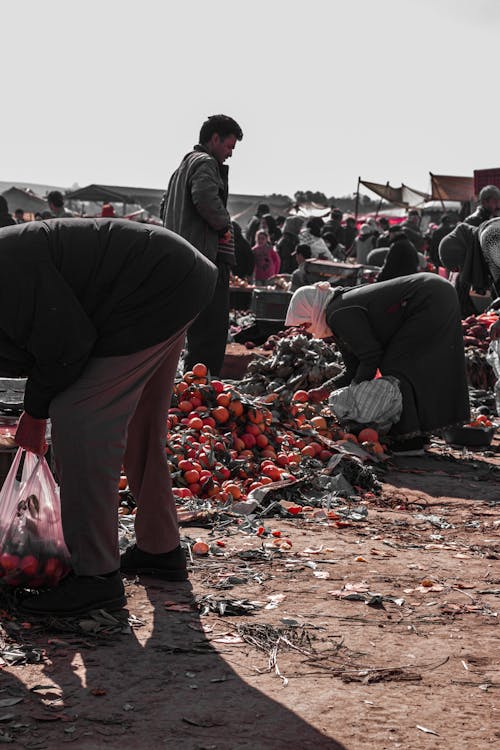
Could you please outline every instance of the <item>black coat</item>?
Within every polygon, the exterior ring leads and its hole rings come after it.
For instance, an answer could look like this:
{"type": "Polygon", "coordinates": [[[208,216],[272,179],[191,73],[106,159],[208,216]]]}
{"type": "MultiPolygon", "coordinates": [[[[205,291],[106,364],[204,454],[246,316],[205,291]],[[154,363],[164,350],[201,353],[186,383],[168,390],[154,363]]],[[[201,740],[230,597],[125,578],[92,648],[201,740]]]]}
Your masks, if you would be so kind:
{"type": "Polygon", "coordinates": [[[47,418],[50,401],[78,378],[91,356],[120,356],[140,351],[168,339],[193,319],[211,298],[217,274],[215,266],[183,239],[160,227],[113,219],[55,219],[43,222],[33,222],[2,229],[0,233],[0,375],[28,375],[25,397],[25,410],[35,418],[47,418]]]}
{"type": "MultiPolygon", "coordinates": [[[[337,388],[353,380],[357,382],[373,379],[378,367],[383,375],[392,375],[410,384],[416,406],[415,421],[411,429],[418,431],[427,431],[465,421],[469,418],[468,392],[465,374],[465,362],[459,305],[455,290],[449,282],[434,274],[420,273],[383,282],[356,287],[339,293],[329,304],[326,311],[327,323],[334,334],[346,364],[347,372],[343,382],[336,381],[337,388]]],[[[403,411],[407,407],[403,397],[403,411]]]]}

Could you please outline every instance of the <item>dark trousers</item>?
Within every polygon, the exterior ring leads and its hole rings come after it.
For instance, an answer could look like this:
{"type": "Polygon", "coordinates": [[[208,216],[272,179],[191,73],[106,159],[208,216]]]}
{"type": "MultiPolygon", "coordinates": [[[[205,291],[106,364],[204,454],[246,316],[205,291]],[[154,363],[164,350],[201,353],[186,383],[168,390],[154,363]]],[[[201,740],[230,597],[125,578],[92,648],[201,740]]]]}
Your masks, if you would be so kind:
{"type": "Polygon", "coordinates": [[[219,377],[225,354],[229,321],[229,280],[230,268],[228,264],[221,261],[218,265],[218,275],[217,282],[213,296],[207,307],[203,309],[188,330],[186,340],[186,354],[184,366],[184,371],[189,371],[197,363],[202,363],[207,366],[211,376],[219,377]]]}
{"type": "Polygon", "coordinates": [[[153,553],[171,552],[179,543],[178,522],[165,446],[168,413],[178,359],[184,342],[184,329],[166,341],[133,354],[122,356],[91,358],[79,378],[54,398],[50,405],[50,415],[52,422],[52,442],[60,484],[62,521],[64,537],[71,554],[72,566],[77,575],[101,575],[119,569],[118,527],[117,523],[118,485],[122,463],[138,507],[135,522],[136,539],[140,549],[153,553]]]}

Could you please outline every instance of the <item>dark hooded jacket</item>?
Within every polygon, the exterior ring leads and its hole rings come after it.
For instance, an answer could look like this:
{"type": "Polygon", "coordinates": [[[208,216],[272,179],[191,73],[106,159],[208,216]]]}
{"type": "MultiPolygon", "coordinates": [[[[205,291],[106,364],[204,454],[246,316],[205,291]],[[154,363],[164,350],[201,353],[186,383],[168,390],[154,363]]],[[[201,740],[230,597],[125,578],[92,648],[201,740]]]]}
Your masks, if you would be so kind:
{"type": "Polygon", "coordinates": [[[419,266],[419,259],[417,251],[413,243],[408,240],[400,240],[393,243],[390,247],[377,281],[380,282],[399,277],[406,276],[417,273],[419,266]]]}
{"type": "Polygon", "coordinates": [[[131,354],[166,340],[187,325],[207,303],[214,289],[217,272],[215,266],[183,239],[160,227],[115,219],[55,219],[18,225],[0,230],[0,374],[11,376],[28,375],[25,396],[25,409],[34,418],[47,418],[50,401],[78,378],[91,356],[107,357],[131,354]]]}

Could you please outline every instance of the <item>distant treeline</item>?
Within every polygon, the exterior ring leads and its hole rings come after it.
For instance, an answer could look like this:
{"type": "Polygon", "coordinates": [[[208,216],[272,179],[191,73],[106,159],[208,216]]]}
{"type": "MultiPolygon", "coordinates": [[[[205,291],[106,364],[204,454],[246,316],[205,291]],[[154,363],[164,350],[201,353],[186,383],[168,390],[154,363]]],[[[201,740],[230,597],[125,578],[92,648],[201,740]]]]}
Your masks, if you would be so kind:
{"type": "MultiPolygon", "coordinates": [[[[294,193],[293,198],[282,194],[273,194],[267,197],[270,201],[274,200],[287,201],[291,203],[314,203],[330,207],[336,206],[345,213],[355,212],[356,194],[337,197],[334,196],[328,197],[321,191],[299,190],[294,193]]],[[[380,205],[380,198],[372,199],[368,195],[360,194],[359,199],[359,207],[365,213],[376,210],[380,205]]]]}

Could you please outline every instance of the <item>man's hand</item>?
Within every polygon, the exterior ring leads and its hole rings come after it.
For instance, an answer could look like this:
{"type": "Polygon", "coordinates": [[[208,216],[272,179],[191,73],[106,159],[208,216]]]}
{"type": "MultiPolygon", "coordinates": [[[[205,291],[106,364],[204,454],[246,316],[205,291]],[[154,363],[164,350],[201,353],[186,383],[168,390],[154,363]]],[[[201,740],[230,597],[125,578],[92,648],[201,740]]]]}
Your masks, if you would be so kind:
{"type": "Polygon", "coordinates": [[[489,332],[492,340],[500,339],[500,317],[490,328],[489,332]]]}
{"type": "Polygon", "coordinates": [[[25,412],[23,412],[19,421],[14,439],[17,445],[26,450],[34,453],[40,456],[46,453],[48,447],[45,438],[47,419],[35,419],[25,412]]]}

